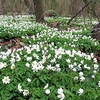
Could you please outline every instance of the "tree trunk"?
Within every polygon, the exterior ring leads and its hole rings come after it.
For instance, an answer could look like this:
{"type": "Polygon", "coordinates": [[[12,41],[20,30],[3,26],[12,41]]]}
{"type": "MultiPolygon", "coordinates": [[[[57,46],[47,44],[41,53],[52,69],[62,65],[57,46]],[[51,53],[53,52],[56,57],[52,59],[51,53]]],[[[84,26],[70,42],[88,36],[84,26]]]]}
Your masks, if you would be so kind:
{"type": "Polygon", "coordinates": [[[24,2],[28,9],[30,6],[30,4],[28,0],[24,0],[24,2]]]}
{"type": "Polygon", "coordinates": [[[77,17],[78,13],[79,15],[81,11],[82,12],[88,5],[92,3],[93,0],[90,0],[90,1],[86,3],[84,7],[75,14],[67,23],[68,26],[72,20],[76,17],[77,17]]]}
{"type": "Polygon", "coordinates": [[[24,0],[24,2],[28,9],[28,14],[34,14],[34,11],[32,6],[29,1],[30,0],[24,0]]]}
{"type": "Polygon", "coordinates": [[[4,16],[7,12],[6,11],[6,0],[1,0],[1,8],[0,13],[1,11],[3,15],[4,13],[4,16]]]}
{"type": "Polygon", "coordinates": [[[46,22],[44,20],[44,13],[42,4],[42,0],[33,0],[34,4],[35,14],[36,18],[36,22],[42,23],[46,22]]]}

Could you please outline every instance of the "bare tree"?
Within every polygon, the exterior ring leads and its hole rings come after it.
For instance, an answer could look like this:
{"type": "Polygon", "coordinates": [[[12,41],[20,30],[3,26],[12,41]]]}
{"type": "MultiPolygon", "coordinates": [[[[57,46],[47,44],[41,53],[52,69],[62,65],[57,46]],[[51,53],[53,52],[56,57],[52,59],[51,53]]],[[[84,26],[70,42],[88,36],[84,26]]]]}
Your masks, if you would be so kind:
{"type": "MultiPolygon", "coordinates": [[[[92,2],[87,8],[87,14],[90,20],[91,25],[92,23],[92,17],[98,18],[97,19],[99,22],[99,19],[95,11],[96,1],[97,0],[92,0],[92,2]]],[[[86,3],[90,1],[88,0],[83,0],[84,4],[88,4],[86,3]]]]}
{"type": "Polygon", "coordinates": [[[0,12],[2,12],[2,14],[6,14],[6,9],[5,8],[6,4],[6,0],[1,0],[1,8],[0,12]]]}
{"type": "Polygon", "coordinates": [[[76,17],[77,17],[78,13],[79,15],[81,11],[82,12],[88,5],[92,3],[93,0],[90,0],[90,1],[86,3],[84,7],[75,14],[67,23],[68,26],[72,20],[76,17]]]}
{"type": "Polygon", "coordinates": [[[24,2],[27,7],[28,9],[30,5],[30,3],[28,0],[24,0],[24,2]]]}
{"type": "Polygon", "coordinates": [[[29,14],[34,14],[34,11],[32,5],[31,5],[29,0],[24,0],[25,5],[26,5],[29,10],[28,11],[29,14]]]}
{"type": "Polygon", "coordinates": [[[34,4],[35,14],[36,18],[36,22],[43,23],[45,22],[44,17],[44,13],[42,4],[42,0],[33,0],[34,4]]]}

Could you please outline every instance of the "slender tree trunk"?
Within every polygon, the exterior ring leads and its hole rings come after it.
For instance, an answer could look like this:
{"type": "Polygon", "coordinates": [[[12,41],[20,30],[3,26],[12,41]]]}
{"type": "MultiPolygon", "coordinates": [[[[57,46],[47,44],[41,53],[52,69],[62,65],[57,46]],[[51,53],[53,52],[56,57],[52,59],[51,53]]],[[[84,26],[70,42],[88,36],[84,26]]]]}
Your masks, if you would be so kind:
{"type": "Polygon", "coordinates": [[[76,17],[77,17],[78,13],[79,15],[81,11],[82,12],[88,5],[92,3],[93,0],[90,0],[90,1],[86,3],[84,7],[73,16],[67,23],[68,26],[72,20],[76,17]]]}
{"type": "Polygon", "coordinates": [[[0,12],[2,12],[2,14],[6,14],[6,7],[5,9],[6,5],[6,0],[1,0],[1,8],[0,12]]]}
{"type": "Polygon", "coordinates": [[[46,22],[44,20],[44,13],[42,4],[42,0],[33,0],[34,4],[35,14],[36,18],[36,22],[42,23],[46,22]]]}
{"type": "Polygon", "coordinates": [[[24,0],[24,2],[28,9],[30,6],[30,4],[28,0],[24,0]]]}
{"type": "Polygon", "coordinates": [[[34,14],[34,11],[32,6],[29,1],[30,0],[24,0],[24,2],[28,9],[28,14],[34,14]]]}

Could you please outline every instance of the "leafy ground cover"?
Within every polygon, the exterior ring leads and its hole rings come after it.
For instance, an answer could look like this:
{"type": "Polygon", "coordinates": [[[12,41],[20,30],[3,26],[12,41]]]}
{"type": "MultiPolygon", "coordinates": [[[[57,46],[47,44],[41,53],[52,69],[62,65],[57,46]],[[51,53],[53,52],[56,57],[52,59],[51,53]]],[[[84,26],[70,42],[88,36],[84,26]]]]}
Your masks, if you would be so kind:
{"type": "Polygon", "coordinates": [[[63,18],[53,19],[48,18],[44,19],[50,22],[55,21],[60,22],[64,21],[61,26],[62,27],[63,25],[67,27],[67,31],[65,30],[60,30],[59,32],[57,28],[51,28],[46,26],[46,25],[35,23],[36,22],[31,20],[30,16],[24,16],[26,15],[22,16],[17,16],[14,18],[10,16],[6,17],[7,16],[0,16],[0,76],[1,74],[0,81],[0,100],[99,100],[100,96],[100,62],[99,64],[100,58],[100,43],[96,40],[92,38],[91,39],[90,29],[88,25],[88,20],[87,23],[86,23],[88,27],[84,27],[82,23],[82,19],[78,20],[78,26],[75,22],[73,28],[69,28],[65,25],[65,21],[69,20],[67,19],[69,18],[63,18]]]}

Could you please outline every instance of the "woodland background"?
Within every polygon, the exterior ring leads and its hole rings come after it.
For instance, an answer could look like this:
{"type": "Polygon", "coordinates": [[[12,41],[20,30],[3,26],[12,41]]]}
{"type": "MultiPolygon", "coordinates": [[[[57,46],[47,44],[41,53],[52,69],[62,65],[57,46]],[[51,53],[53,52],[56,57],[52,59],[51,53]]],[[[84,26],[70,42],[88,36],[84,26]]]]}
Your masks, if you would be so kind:
{"type": "MultiPolygon", "coordinates": [[[[51,10],[55,11],[59,16],[64,16],[73,15],[77,13],[85,4],[85,2],[83,2],[87,0],[84,0],[42,0],[43,6],[44,11],[51,10]]],[[[0,14],[1,14],[5,15],[4,14],[8,15],[13,14],[31,14],[31,13],[35,11],[31,9],[35,9],[34,8],[33,0],[29,0],[31,7],[29,8],[26,6],[24,0],[0,0],[0,14]]],[[[95,3],[93,2],[88,6],[90,7],[87,7],[84,11],[80,13],[80,15],[87,16],[88,12],[89,14],[90,12],[91,16],[94,16],[92,9],[94,9],[97,16],[100,17],[100,1],[98,0],[99,1],[95,3]]],[[[90,1],[88,0],[86,1],[90,1]]],[[[97,0],[93,0],[95,1],[97,0]]]]}

